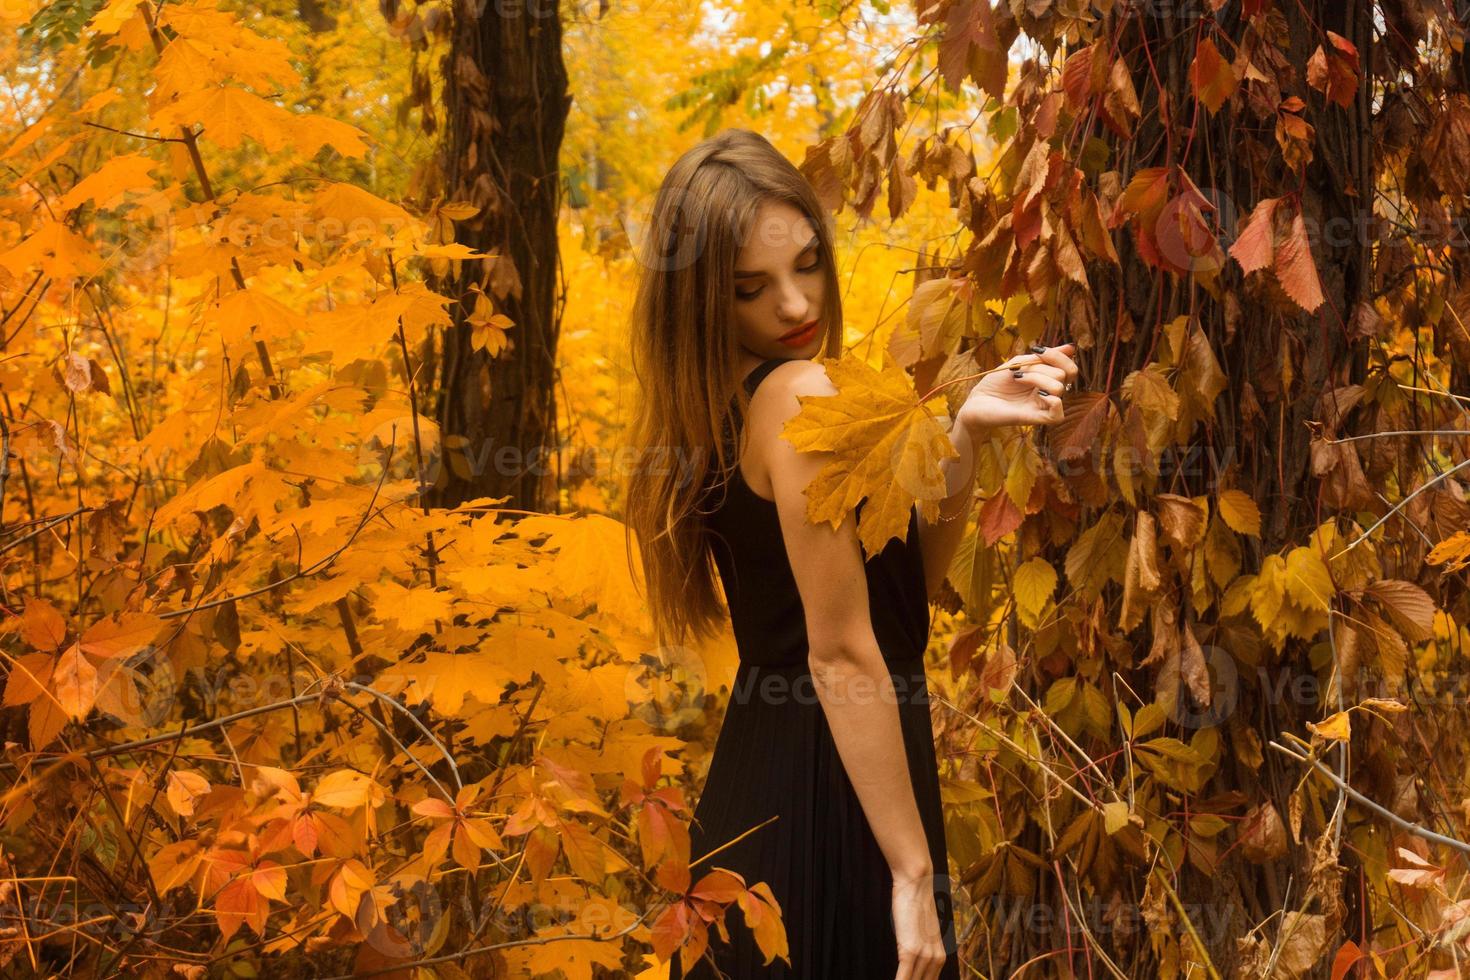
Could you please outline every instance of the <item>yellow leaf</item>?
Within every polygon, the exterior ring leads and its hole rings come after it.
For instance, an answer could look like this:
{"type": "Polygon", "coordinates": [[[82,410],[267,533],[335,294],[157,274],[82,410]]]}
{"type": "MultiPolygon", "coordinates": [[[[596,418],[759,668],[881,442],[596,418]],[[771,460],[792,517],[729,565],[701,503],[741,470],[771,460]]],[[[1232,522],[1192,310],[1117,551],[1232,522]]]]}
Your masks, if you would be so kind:
{"type": "Polygon", "coordinates": [[[1434,565],[1445,564],[1447,573],[1456,571],[1470,562],[1470,532],[1461,531],[1437,543],[1425,560],[1427,564],[1434,565]]]}
{"type": "Polygon", "coordinates": [[[312,796],[314,802],[322,805],[350,809],[362,806],[375,796],[381,797],[382,791],[371,778],[362,773],[351,770],[341,770],[328,775],[320,780],[312,796]]]}
{"type": "Polygon", "coordinates": [[[235,86],[217,85],[193,90],[153,114],[153,124],[160,129],[202,124],[204,137],[222,148],[231,149],[239,147],[243,139],[248,136],[268,151],[273,152],[294,144],[296,119],[290,111],[235,86]]]}
{"type": "Polygon", "coordinates": [[[244,289],[231,292],[204,315],[206,324],[220,332],[220,336],[227,347],[233,350],[259,339],[268,342],[292,337],[295,333],[308,331],[307,320],[287,305],[258,289],[244,289]]]}
{"type": "Polygon", "coordinates": [[[916,500],[926,521],[938,519],[938,501],[944,497],[944,480],[939,461],[959,454],[928,409],[918,402],[908,375],[893,363],[879,372],[852,355],[838,359],[828,358],[821,361],[838,393],[830,396],[799,396],[802,409],[783,426],[782,434],[798,451],[831,451],[834,455],[806,489],[808,518],[814,523],[826,522],[837,528],[859,506],[858,537],[867,554],[876,554],[892,538],[904,535],[916,500]]]}
{"type": "Polygon", "coordinates": [[[312,202],[312,215],[320,219],[330,219],[340,234],[345,234],[352,240],[363,238],[375,240],[382,236],[392,237],[407,231],[416,237],[421,233],[422,223],[401,207],[356,186],[345,183],[335,183],[315,197],[312,202]]]}
{"type": "Polygon", "coordinates": [[[1359,707],[1388,712],[1392,714],[1398,714],[1409,710],[1407,705],[1397,700],[1384,698],[1369,698],[1360,703],[1359,707]]]}
{"type": "Polygon", "coordinates": [[[109,0],[106,6],[95,15],[89,24],[90,29],[100,35],[110,35],[116,33],[126,21],[130,19],[142,0],[109,0]]]}
{"type": "Polygon", "coordinates": [[[0,254],[0,264],[18,277],[33,267],[44,268],[48,276],[58,280],[68,276],[91,276],[102,270],[102,263],[90,241],[72,231],[62,221],[44,221],[39,229],[8,250],[0,254]]]}
{"type": "MultiPolygon", "coordinates": [[[[616,941],[589,939],[559,939],[555,941],[529,947],[505,958],[512,968],[511,976],[541,976],[560,970],[567,980],[592,980],[594,963],[616,974],[623,969],[623,957],[621,945],[616,941]]],[[[549,936],[548,930],[540,930],[538,936],[549,936]]]]}
{"type": "Polygon", "coordinates": [[[1033,557],[1016,569],[1014,580],[1015,597],[1019,608],[1033,626],[1056,589],[1058,574],[1051,564],[1039,557],[1033,557]]]}
{"type": "Polygon", "coordinates": [[[1126,801],[1113,801],[1103,805],[1104,826],[1108,835],[1114,835],[1128,825],[1130,813],[1126,801]]]}
{"type": "MultiPolygon", "coordinates": [[[[299,115],[235,86],[209,86],[189,92],[153,114],[154,125],[161,129],[173,126],[203,125],[201,135],[222,148],[235,149],[248,137],[271,153],[290,146],[300,156],[311,157],[325,144],[348,156],[361,156],[366,150],[365,133],[355,127],[323,116],[299,115]]],[[[359,221],[370,220],[368,215],[357,215],[359,221]]]]}
{"type": "Polygon", "coordinates": [[[1066,553],[1064,570],[1068,581],[1073,587],[1094,596],[1109,579],[1122,582],[1126,579],[1126,550],[1123,546],[1123,516],[1114,511],[1108,511],[1099,516],[1096,524],[1079,534],[1066,553]]]}
{"type": "Polygon", "coordinates": [[[1121,385],[1121,393],[1125,399],[1136,405],[1146,416],[1153,415],[1175,421],[1179,418],[1180,400],[1163,371],[1155,364],[1151,364],[1142,369],[1132,372],[1121,385]]]}
{"type": "Polygon", "coordinates": [[[97,621],[84,632],[79,642],[81,649],[86,653],[101,657],[114,658],[129,657],[148,646],[165,623],[155,615],[141,612],[125,612],[97,621]]]}
{"type": "Polygon", "coordinates": [[[414,250],[417,255],[428,258],[444,258],[459,260],[487,257],[494,253],[478,252],[459,242],[427,245],[419,244],[414,250]]]}
{"type": "Polygon", "coordinates": [[[396,582],[386,581],[369,586],[377,607],[377,615],[383,620],[394,623],[401,629],[413,633],[432,627],[436,620],[442,624],[451,621],[455,597],[452,592],[432,589],[426,586],[406,587],[396,582]]]}
{"type": "Polygon", "coordinates": [[[333,908],[350,919],[355,919],[361,895],[375,884],[372,874],[359,860],[350,859],[345,861],[331,880],[328,892],[329,901],[333,908]]]}
{"type": "Polygon", "coordinates": [[[1348,741],[1351,736],[1351,725],[1348,711],[1339,711],[1318,723],[1308,722],[1307,727],[1318,736],[1328,739],[1338,741],[1348,741]]]}
{"type": "Polygon", "coordinates": [[[1261,515],[1255,501],[1246,493],[1237,489],[1227,489],[1218,494],[1218,509],[1221,517],[1230,528],[1236,532],[1256,537],[1260,536],[1261,515]]]}
{"type": "Polygon", "coordinates": [[[196,801],[210,792],[210,785],[205,777],[195,771],[171,770],[168,774],[166,793],[167,800],[178,815],[186,817],[194,815],[196,801]]]}
{"type": "Polygon", "coordinates": [[[1320,555],[1312,548],[1298,547],[1289,552],[1286,559],[1286,590],[1296,605],[1307,611],[1328,611],[1332,597],[1336,591],[1327,568],[1320,555]]]}
{"type": "Polygon", "coordinates": [[[437,207],[437,214],[452,221],[457,221],[466,219],[480,213],[483,207],[467,202],[447,202],[437,207]]]}
{"type": "Polygon", "coordinates": [[[88,201],[95,201],[99,208],[109,207],[128,191],[154,187],[154,180],[149,171],[157,165],[156,161],[140,153],[129,153],[112,158],[95,171],[80,181],[58,201],[60,211],[69,211],[88,201]]]}
{"type": "MultiPolygon", "coordinates": [[[[484,653],[456,654],[429,652],[421,663],[405,663],[393,669],[392,674],[409,679],[412,683],[406,694],[410,702],[429,700],[441,715],[452,716],[459,712],[467,696],[472,695],[483,704],[495,704],[506,685],[522,678],[504,667],[495,659],[484,653]]],[[[528,679],[531,670],[527,668],[525,674],[528,679]]]]}
{"type": "Polygon", "coordinates": [[[1278,555],[1265,555],[1260,570],[1250,583],[1249,593],[1252,612],[1263,628],[1272,629],[1284,603],[1286,567],[1285,561],[1278,555]]]}
{"type": "Polygon", "coordinates": [[[570,598],[580,598],[596,603],[598,608],[627,626],[641,628],[647,621],[646,605],[629,570],[625,525],[610,517],[594,514],[573,518],[544,515],[525,518],[515,523],[515,534],[524,539],[545,534],[549,535],[542,548],[556,550],[556,559],[551,568],[551,579],[557,593],[570,598]]]}
{"type": "Polygon", "coordinates": [[[560,821],[560,833],[563,849],[574,874],[593,886],[600,887],[607,872],[604,846],[587,827],[574,821],[560,821]]]}
{"type": "Polygon", "coordinates": [[[968,280],[941,276],[921,283],[914,288],[908,310],[906,330],[919,338],[921,357],[931,357],[940,352],[951,348],[960,338],[968,323],[970,306],[960,290],[968,280]]]}
{"type": "Polygon", "coordinates": [[[162,847],[148,862],[149,871],[160,894],[165,894],[189,881],[199,869],[202,859],[198,840],[187,839],[162,847]]]}
{"type": "Polygon", "coordinates": [[[1222,589],[1227,588],[1239,573],[1241,566],[1241,550],[1239,542],[1219,513],[1210,522],[1205,541],[1205,555],[1208,572],[1215,585],[1222,589]]]}
{"type": "Polygon", "coordinates": [[[167,65],[170,53],[181,41],[188,42],[196,55],[192,73],[183,78],[181,87],[167,89],[168,94],[226,81],[249,86],[260,91],[296,86],[302,79],[293,66],[293,53],[283,41],[247,27],[233,14],[211,4],[167,4],[158,7],[158,23],[170,29],[164,34],[172,36],[159,59],[160,68],[167,65]]]}

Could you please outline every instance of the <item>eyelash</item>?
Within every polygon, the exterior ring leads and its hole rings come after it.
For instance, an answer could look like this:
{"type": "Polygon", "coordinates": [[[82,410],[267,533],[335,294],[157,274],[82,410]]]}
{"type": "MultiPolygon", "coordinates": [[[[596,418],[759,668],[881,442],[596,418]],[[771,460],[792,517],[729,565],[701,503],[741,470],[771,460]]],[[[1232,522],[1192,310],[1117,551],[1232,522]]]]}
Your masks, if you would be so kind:
{"type": "MultiPolygon", "coordinates": [[[[750,300],[756,298],[760,293],[764,287],[762,287],[749,294],[742,293],[738,289],[735,294],[738,299],[745,300],[750,300]]],[[[811,265],[806,267],[798,267],[797,271],[805,273],[817,272],[821,267],[821,262],[820,258],[811,265]]]]}

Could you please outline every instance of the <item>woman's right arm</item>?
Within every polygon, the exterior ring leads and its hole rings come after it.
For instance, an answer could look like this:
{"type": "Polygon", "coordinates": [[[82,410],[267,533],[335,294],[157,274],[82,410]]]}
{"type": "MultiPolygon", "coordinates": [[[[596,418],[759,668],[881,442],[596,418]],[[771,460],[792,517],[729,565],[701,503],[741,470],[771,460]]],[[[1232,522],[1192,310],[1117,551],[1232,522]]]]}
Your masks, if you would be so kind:
{"type": "Polygon", "coordinates": [[[896,882],[928,879],[935,872],[911,782],[893,683],[871,626],[867,585],[853,512],[837,528],[808,521],[805,488],[833,455],[829,452],[799,452],[779,434],[784,423],[801,409],[797,395],[829,395],[837,393],[819,362],[792,361],[801,367],[782,365],[757,390],[750,416],[752,451],[769,477],[786,547],[805,612],[809,661],[814,685],[845,768],[896,882]]]}

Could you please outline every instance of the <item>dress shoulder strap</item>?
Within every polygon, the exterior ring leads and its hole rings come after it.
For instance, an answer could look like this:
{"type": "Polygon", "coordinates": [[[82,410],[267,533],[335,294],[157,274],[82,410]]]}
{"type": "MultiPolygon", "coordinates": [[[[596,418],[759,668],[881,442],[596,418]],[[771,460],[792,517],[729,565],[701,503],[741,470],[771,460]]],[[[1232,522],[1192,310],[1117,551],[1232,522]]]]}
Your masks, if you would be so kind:
{"type": "MultiPolygon", "coordinates": [[[[765,361],[750,371],[742,383],[748,397],[752,396],[759,385],[776,367],[790,359],[782,358],[773,358],[765,361]]],[[[734,438],[735,432],[738,425],[734,418],[738,398],[732,394],[729,405],[730,413],[726,417],[726,438],[727,442],[734,438]]]]}
{"type": "Polygon", "coordinates": [[[758,386],[773,369],[790,359],[780,358],[774,358],[765,361],[752,370],[745,379],[744,383],[747,393],[752,395],[758,386]]]}

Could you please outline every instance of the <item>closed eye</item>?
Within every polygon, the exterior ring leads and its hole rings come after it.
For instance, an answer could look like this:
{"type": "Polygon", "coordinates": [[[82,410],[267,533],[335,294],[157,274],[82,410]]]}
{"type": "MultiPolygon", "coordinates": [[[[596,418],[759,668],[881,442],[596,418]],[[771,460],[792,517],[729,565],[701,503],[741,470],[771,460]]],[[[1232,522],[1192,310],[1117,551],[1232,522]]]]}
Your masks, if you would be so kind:
{"type": "MultiPolygon", "coordinates": [[[[764,287],[760,287],[748,293],[737,290],[735,294],[738,299],[745,300],[751,300],[757,297],[762,292],[764,287]]],[[[808,266],[802,267],[798,267],[797,271],[803,273],[813,273],[819,271],[821,267],[821,261],[819,257],[818,259],[808,266]]]]}

